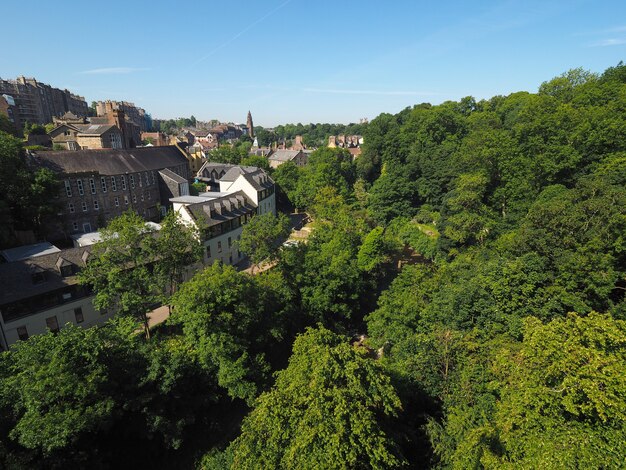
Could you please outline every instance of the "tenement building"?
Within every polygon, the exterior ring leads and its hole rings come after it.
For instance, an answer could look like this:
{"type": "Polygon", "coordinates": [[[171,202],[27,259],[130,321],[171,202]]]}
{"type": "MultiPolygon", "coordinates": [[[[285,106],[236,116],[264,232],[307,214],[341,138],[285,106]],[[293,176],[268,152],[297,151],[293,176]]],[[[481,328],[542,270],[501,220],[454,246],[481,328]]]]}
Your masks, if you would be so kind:
{"type": "Polygon", "coordinates": [[[60,182],[61,217],[55,227],[48,227],[49,238],[53,240],[69,238],[71,234],[92,232],[106,225],[108,221],[120,215],[128,209],[132,209],[147,220],[158,220],[167,207],[171,207],[170,198],[189,195],[189,180],[190,174],[188,161],[182,151],[175,146],[128,149],[113,149],[46,152],[39,152],[31,155],[34,164],[51,170],[57,174],[60,182]]]}
{"type": "Polygon", "coordinates": [[[22,76],[14,80],[6,80],[0,79],[0,95],[6,94],[15,101],[19,121],[23,124],[28,123],[44,124],[52,122],[54,116],[60,116],[67,112],[71,112],[79,116],[88,116],[88,107],[84,98],[74,94],[67,90],[61,90],[40,82],[33,78],[27,78],[22,76]]]}

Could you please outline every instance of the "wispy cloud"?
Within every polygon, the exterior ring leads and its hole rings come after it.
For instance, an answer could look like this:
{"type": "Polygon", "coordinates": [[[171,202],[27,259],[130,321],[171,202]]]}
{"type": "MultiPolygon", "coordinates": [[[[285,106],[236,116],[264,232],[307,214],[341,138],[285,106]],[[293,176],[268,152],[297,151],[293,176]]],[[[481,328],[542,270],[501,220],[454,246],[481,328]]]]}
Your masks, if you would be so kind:
{"type": "Polygon", "coordinates": [[[302,90],[306,92],[319,93],[336,94],[359,95],[370,95],[393,96],[431,96],[439,94],[432,92],[410,91],[382,90],[345,89],[337,89],[315,88],[305,88],[302,90]]]}
{"type": "Polygon", "coordinates": [[[205,55],[196,60],[192,65],[196,65],[210,57],[220,50],[229,45],[248,31],[291,2],[291,0],[286,0],[273,9],[269,11],[264,15],[251,23],[239,32],[229,39],[223,43],[211,50],[205,55]]]}
{"type": "Polygon", "coordinates": [[[144,71],[151,70],[148,68],[126,67],[111,67],[107,68],[100,68],[82,71],[78,73],[83,74],[96,75],[119,74],[127,74],[144,71]]]}
{"type": "Polygon", "coordinates": [[[621,45],[626,44],[626,38],[609,38],[611,39],[606,39],[595,42],[589,45],[592,47],[605,47],[621,45]]]}

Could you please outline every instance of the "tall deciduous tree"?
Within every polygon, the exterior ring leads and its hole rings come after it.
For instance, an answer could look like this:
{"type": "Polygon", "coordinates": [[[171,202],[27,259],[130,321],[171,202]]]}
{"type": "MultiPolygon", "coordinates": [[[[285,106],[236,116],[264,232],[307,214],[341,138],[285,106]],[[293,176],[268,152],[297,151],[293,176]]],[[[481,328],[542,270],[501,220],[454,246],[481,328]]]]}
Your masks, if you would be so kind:
{"type": "Polygon", "coordinates": [[[195,350],[202,366],[217,376],[218,384],[226,390],[231,397],[251,400],[256,396],[260,384],[264,382],[269,367],[265,359],[265,351],[271,339],[270,327],[265,326],[273,312],[265,312],[261,294],[252,276],[236,272],[233,267],[215,263],[183,284],[172,300],[173,312],[170,322],[181,326],[186,340],[195,350]]]}
{"type": "Polygon", "coordinates": [[[92,286],[96,294],[93,304],[100,309],[112,309],[118,314],[129,315],[137,319],[143,326],[146,338],[150,337],[148,313],[161,300],[159,280],[154,274],[153,263],[158,260],[154,248],[154,241],[149,238],[153,236],[153,231],[138,214],[132,211],[127,211],[121,216],[112,220],[108,226],[101,230],[102,241],[94,245],[86,267],[79,274],[80,282],[92,286]]]}
{"type": "MultiPolygon", "coordinates": [[[[25,448],[41,452],[45,457],[63,449],[67,455],[73,452],[76,442],[87,435],[109,427],[115,418],[116,409],[120,406],[116,381],[111,374],[119,364],[120,352],[131,350],[135,327],[132,322],[119,321],[99,328],[86,329],[68,324],[56,335],[52,334],[38,335],[18,344],[0,357],[0,407],[10,423],[9,437],[25,448]]],[[[70,459],[77,456],[64,455],[70,459]]]]}
{"type": "Polygon", "coordinates": [[[384,421],[398,412],[401,404],[389,379],[375,361],[367,357],[366,351],[350,345],[346,339],[322,328],[310,329],[296,339],[287,369],[278,373],[275,386],[259,398],[256,407],[243,423],[241,436],[232,444],[234,468],[248,469],[257,468],[309,469],[344,468],[397,468],[403,461],[385,429],[384,421]]]}
{"type": "Polygon", "coordinates": [[[159,280],[164,296],[164,302],[168,301],[170,295],[174,294],[189,272],[202,257],[202,246],[199,231],[196,227],[184,223],[177,212],[170,211],[161,222],[161,228],[156,236],[147,240],[153,244],[150,248],[154,253],[155,258],[154,271],[159,280]]]}
{"type": "Polygon", "coordinates": [[[254,268],[264,261],[270,262],[276,258],[280,245],[281,240],[287,237],[290,232],[290,224],[289,220],[285,215],[281,213],[277,216],[271,213],[266,213],[252,218],[244,227],[241,234],[241,238],[237,242],[238,249],[249,256],[254,268]]]}

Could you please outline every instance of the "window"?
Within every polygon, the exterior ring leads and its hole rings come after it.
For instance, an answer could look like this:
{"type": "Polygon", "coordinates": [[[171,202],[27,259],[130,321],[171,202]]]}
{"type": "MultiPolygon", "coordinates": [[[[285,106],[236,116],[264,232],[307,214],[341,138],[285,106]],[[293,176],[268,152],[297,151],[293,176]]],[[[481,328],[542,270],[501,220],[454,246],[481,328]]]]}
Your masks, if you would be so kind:
{"type": "Polygon", "coordinates": [[[95,199],[93,200],[94,210],[99,210],[99,203],[97,199],[95,199]]]}
{"type": "Polygon", "coordinates": [[[90,189],[92,194],[96,194],[96,187],[95,182],[93,178],[91,178],[89,179],[90,189]]]}
{"type": "Polygon", "coordinates": [[[20,340],[23,341],[27,340],[29,336],[27,330],[26,326],[21,326],[17,328],[17,333],[20,340]]]}
{"type": "Polygon", "coordinates": [[[90,223],[83,223],[83,231],[84,233],[88,233],[91,232],[91,227],[90,223]]]}
{"type": "Polygon", "coordinates": [[[136,194],[133,194],[132,199],[133,197],[133,203],[137,203],[137,198],[136,194]]]}
{"type": "Polygon", "coordinates": [[[128,196],[124,196],[124,200],[126,206],[127,205],[129,204],[128,196]]]}
{"type": "Polygon", "coordinates": [[[217,244],[217,249],[220,254],[222,251],[221,241],[218,241],[217,244]]]}
{"type": "Polygon", "coordinates": [[[45,282],[46,278],[45,276],[45,272],[41,271],[38,271],[31,273],[31,279],[33,284],[39,284],[45,282]]]}
{"type": "Polygon", "coordinates": [[[125,175],[121,175],[122,186],[122,190],[127,190],[126,179],[125,175]]]}
{"type": "Polygon", "coordinates": [[[63,183],[65,184],[65,188],[67,197],[71,197],[72,195],[71,186],[70,181],[67,180],[63,183]]]}
{"type": "Polygon", "coordinates": [[[106,179],[105,177],[101,177],[101,184],[102,192],[106,193],[107,192],[107,188],[106,179]]]}
{"type": "Polygon", "coordinates": [[[146,171],[144,174],[145,178],[146,186],[150,185],[148,174],[146,171]]]}
{"type": "Polygon", "coordinates": [[[228,237],[228,247],[231,248],[232,246],[232,241],[231,237],[228,237]]]}
{"type": "MultiPolygon", "coordinates": [[[[65,265],[67,266],[61,266],[61,276],[66,277],[68,277],[74,274],[74,267],[70,265],[65,265]]],[[[71,293],[70,296],[72,295],[71,293]]]]}
{"type": "Polygon", "coordinates": [[[115,148],[119,149],[122,148],[122,143],[120,134],[116,132],[113,132],[109,134],[111,148],[115,148]]]}
{"type": "Polygon", "coordinates": [[[144,194],[142,191],[141,198],[142,203],[144,200],[144,194]]]}
{"type": "Polygon", "coordinates": [[[210,245],[207,245],[206,248],[206,258],[210,258],[211,256],[211,250],[210,245]]]}
{"type": "Polygon", "coordinates": [[[156,184],[156,180],[155,173],[156,172],[152,171],[152,184],[154,185],[156,184]]]}
{"type": "Polygon", "coordinates": [[[151,198],[151,192],[149,191],[147,191],[147,199],[150,200],[151,198]]]}
{"type": "Polygon", "coordinates": [[[135,187],[135,182],[134,175],[129,175],[130,184],[132,189],[136,188],[135,187]]]}
{"type": "Polygon", "coordinates": [[[115,176],[112,176],[111,179],[111,183],[112,191],[117,191],[117,187],[116,180],[115,176]]]}
{"type": "Polygon", "coordinates": [[[73,203],[69,203],[68,206],[69,211],[70,213],[74,213],[75,211],[75,207],[73,203]]]}
{"type": "Polygon", "coordinates": [[[87,212],[88,209],[87,204],[85,201],[82,201],[82,210],[83,212],[87,212]]]}
{"type": "Polygon", "coordinates": [[[46,325],[49,330],[54,333],[58,332],[59,330],[58,322],[56,316],[51,316],[53,317],[46,318],[46,325]]]}
{"type": "Polygon", "coordinates": [[[74,231],[78,230],[78,222],[73,222],[72,224],[73,230],[76,230],[74,231]]]}
{"type": "Polygon", "coordinates": [[[84,191],[83,182],[81,179],[78,179],[77,182],[78,191],[80,196],[84,195],[84,191]]]}
{"type": "Polygon", "coordinates": [[[74,309],[74,313],[76,321],[77,324],[82,323],[84,320],[84,316],[82,310],[83,309],[79,307],[74,309]]]}
{"type": "Polygon", "coordinates": [[[115,207],[119,207],[119,198],[117,197],[115,197],[114,200],[115,207]]]}

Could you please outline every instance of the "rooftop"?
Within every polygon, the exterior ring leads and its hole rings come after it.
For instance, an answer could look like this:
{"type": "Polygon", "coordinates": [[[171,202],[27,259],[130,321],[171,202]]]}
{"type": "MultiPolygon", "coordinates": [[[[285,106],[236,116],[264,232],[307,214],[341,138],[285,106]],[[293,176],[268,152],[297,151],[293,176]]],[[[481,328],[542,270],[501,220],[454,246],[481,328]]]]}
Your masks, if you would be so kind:
{"type": "Polygon", "coordinates": [[[180,150],[175,146],[163,146],[159,147],[152,147],[129,149],[101,149],[70,151],[48,151],[35,153],[33,157],[34,163],[40,166],[48,168],[57,173],[66,173],[64,174],[95,172],[105,175],[114,175],[162,169],[187,164],[187,160],[180,150]]]}
{"type": "Polygon", "coordinates": [[[1,253],[7,262],[11,262],[60,252],[60,249],[48,242],[44,242],[35,244],[22,246],[10,249],[4,250],[1,253]]]}

